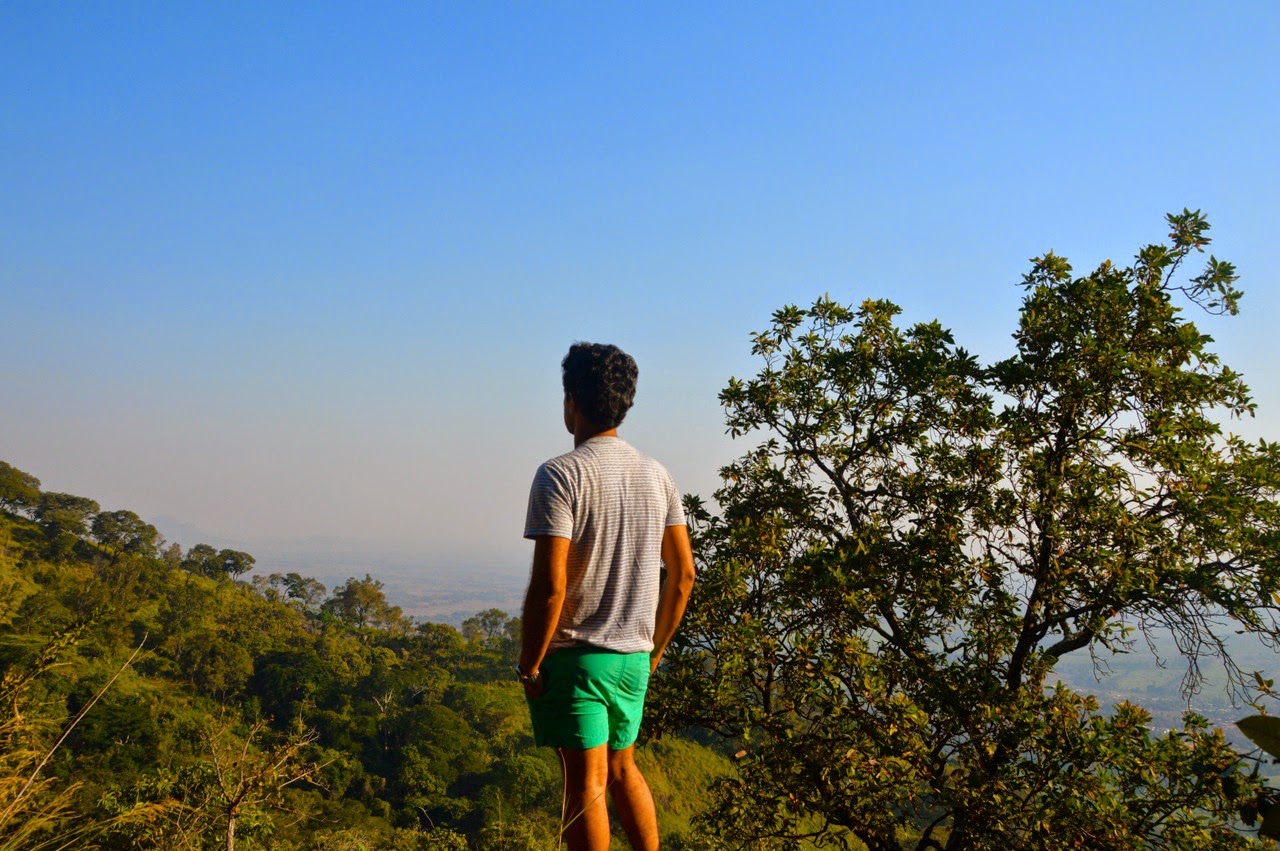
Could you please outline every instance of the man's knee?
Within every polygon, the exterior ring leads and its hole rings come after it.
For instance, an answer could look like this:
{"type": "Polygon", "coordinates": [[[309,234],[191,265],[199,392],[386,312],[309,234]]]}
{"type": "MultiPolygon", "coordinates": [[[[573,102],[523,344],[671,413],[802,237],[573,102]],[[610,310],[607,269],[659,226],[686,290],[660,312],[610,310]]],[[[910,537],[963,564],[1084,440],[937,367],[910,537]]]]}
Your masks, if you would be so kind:
{"type": "Polygon", "coordinates": [[[587,751],[571,749],[561,749],[560,753],[564,770],[565,788],[570,797],[583,799],[588,802],[603,793],[609,776],[609,771],[604,753],[605,747],[601,746],[587,751]]]}
{"type": "Polygon", "coordinates": [[[625,782],[630,776],[639,774],[639,769],[634,760],[634,745],[622,750],[608,752],[608,779],[611,784],[625,782]]]}

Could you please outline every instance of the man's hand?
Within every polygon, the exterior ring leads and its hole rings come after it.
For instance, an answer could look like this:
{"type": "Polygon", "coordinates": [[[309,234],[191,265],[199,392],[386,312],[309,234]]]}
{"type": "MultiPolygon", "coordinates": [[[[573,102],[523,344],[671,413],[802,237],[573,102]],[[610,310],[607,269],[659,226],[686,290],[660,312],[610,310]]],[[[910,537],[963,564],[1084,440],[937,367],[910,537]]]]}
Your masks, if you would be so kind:
{"type": "Polygon", "coordinates": [[[540,696],[545,688],[545,677],[539,670],[557,625],[565,596],[567,563],[570,544],[568,539],[550,536],[540,536],[535,539],[534,554],[530,580],[522,610],[522,647],[518,667],[523,671],[539,671],[538,679],[523,683],[526,695],[532,700],[540,696]]]}
{"type": "Polygon", "coordinates": [[[527,698],[530,700],[535,700],[542,695],[545,688],[545,677],[540,671],[537,678],[523,683],[524,690],[527,698]]]}

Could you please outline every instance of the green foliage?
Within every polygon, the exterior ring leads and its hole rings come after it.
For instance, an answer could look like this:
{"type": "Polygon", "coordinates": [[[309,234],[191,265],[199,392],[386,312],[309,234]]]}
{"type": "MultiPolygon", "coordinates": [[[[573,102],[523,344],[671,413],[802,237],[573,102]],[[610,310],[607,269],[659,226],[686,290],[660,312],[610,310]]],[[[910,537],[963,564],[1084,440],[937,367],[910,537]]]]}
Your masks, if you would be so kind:
{"type": "Polygon", "coordinates": [[[282,806],[285,787],[318,774],[322,766],[306,757],[317,736],[311,731],[298,732],[263,743],[268,731],[264,721],[257,721],[242,731],[226,725],[202,731],[203,752],[201,760],[149,776],[120,793],[109,794],[100,805],[107,813],[127,802],[128,811],[142,810],[148,817],[125,819],[108,834],[107,842],[114,847],[131,848],[215,847],[270,848],[274,831],[269,811],[282,806]]]}
{"type": "Polygon", "coordinates": [[[142,521],[137,514],[131,511],[100,512],[93,519],[90,533],[97,542],[118,552],[153,557],[157,554],[160,536],[155,527],[142,521]]]}
{"type": "Polygon", "coordinates": [[[74,638],[74,634],[65,634],[52,640],[26,670],[9,667],[0,683],[0,769],[0,849],[58,848],[84,832],[71,829],[73,787],[61,787],[40,772],[51,746],[46,732],[32,725],[27,715],[31,701],[30,692],[34,681],[45,674],[74,638]]]}
{"type": "Polygon", "coordinates": [[[510,617],[500,609],[492,608],[481,612],[463,621],[461,631],[464,638],[469,641],[496,642],[519,636],[519,620],[510,617]]]}
{"type": "Polygon", "coordinates": [[[335,589],[332,595],[322,606],[322,610],[332,614],[344,623],[359,629],[369,628],[386,629],[400,626],[403,622],[403,615],[400,608],[389,604],[383,592],[383,583],[367,574],[363,581],[353,577],[335,589]]]}
{"type": "MultiPolygon", "coordinates": [[[[271,575],[253,583],[234,582],[230,552],[199,544],[187,552],[130,543],[148,528],[131,512],[87,513],[79,534],[60,528],[61,550],[53,552],[47,526],[16,514],[0,514],[0,673],[21,686],[21,737],[0,730],[0,810],[71,721],[82,713],[8,822],[0,820],[0,850],[7,834],[21,838],[14,847],[37,848],[35,835],[76,839],[72,846],[111,849],[226,849],[229,832],[235,848],[311,851],[351,848],[385,849],[542,848],[554,846],[559,824],[559,766],[551,750],[533,748],[523,693],[510,674],[520,621],[494,609],[470,619],[469,640],[451,625],[408,622],[371,577],[351,580],[327,598],[321,584],[299,574],[271,575]],[[145,649],[123,673],[120,662],[145,641],[145,649]]],[[[663,814],[665,835],[680,837],[704,797],[698,785],[674,781],[680,790],[677,820],[663,814]]],[[[693,764],[703,748],[683,754],[693,764]]]]}
{"type": "Polygon", "coordinates": [[[34,714],[40,705],[38,687],[48,682],[49,673],[82,637],[85,629],[81,626],[61,631],[48,640],[25,666],[9,665],[0,679],[0,851],[41,851],[86,846],[92,839],[111,829],[125,815],[89,822],[76,818],[75,800],[82,784],[78,782],[60,782],[49,769],[52,759],[67,752],[63,745],[94,705],[137,657],[136,650],[72,717],[40,718],[34,714]]]}
{"type": "Polygon", "coordinates": [[[38,504],[40,495],[40,480],[34,476],[20,470],[5,462],[0,461],[0,510],[15,512],[29,512],[38,504]]]}
{"type": "Polygon", "coordinates": [[[1240,720],[1237,725],[1244,734],[1256,745],[1273,757],[1280,758],[1280,718],[1262,715],[1253,715],[1240,720]]]}
{"type": "MultiPolygon", "coordinates": [[[[1269,788],[1259,789],[1256,800],[1244,804],[1241,817],[1247,826],[1252,827],[1260,821],[1258,832],[1260,837],[1280,840],[1280,790],[1269,788]]],[[[1255,745],[1275,759],[1280,759],[1280,718],[1263,715],[1253,715],[1237,721],[1237,726],[1255,745]]],[[[1273,683],[1265,680],[1258,674],[1260,685],[1269,692],[1273,683]]],[[[1255,766],[1254,778],[1258,774],[1255,766]]]]}
{"type": "Polygon", "coordinates": [[[274,573],[267,576],[254,576],[252,580],[255,588],[269,600],[273,602],[285,600],[303,612],[316,613],[324,599],[326,590],[323,584],[314,579],[302,576],[294,571],[287,574],[274,573]]]}
{"type": "Polygon", "coordinates": [[[78,540],[87,534],[89,521],[99,510],[98,503],[88,498],[63,493],[43,492],[33,509],[33,513],[48,539],[50,556],[55,560],[64,560],[70,555],[78,540]]]}
{"type": "Polygon", "coordinates": [[[689,612],[657,678],[651,723],[657,729],[704,727],[737,749],[737,775],[724,783],[707,824],[733,842],[860,842],[869,848],[1236,848],[1249,842],[1232,828],[1234,816],[1258,788],[1220,733],[1189,715],[1181,729],[1155,736],[1143,709],[1125,704],[1105,715],[1091,698],[1046,686],[1046,676],[1065,654],[1126,652],[1142,631],[1170,630],[1188,664],[1185,689],[1198,689],[1203,657],[1221,659],[1239,695],[1253,689],[1223,649],[1232,629],[1276,643],[1280,608],[1280,445],[1222,435],[1213,413],[1251,414],[1248,388],[1208,349],[1212,340],[1181,315],[1178,298],[1220,314],[1238,310],[1233,267],[1212,257],[1203,273],[1179,283],[1180,264],[1208,243],[1203,216],[1186,211],[1169,217],[1170,243],[1144,248],[1131,268],[1105,263],[1083,278],[1052,253],[1032,261],[1012,357],[984,366],[935,321],[900,328],[891,302],[870,300],[853,309],[823,297],[807,309],[784,307],[752,342],[763,368],[751,380],[732,379],[721,395],[732,435],[763,434],[760,444],[722,471],[719,517],[690,500],[700,577],[689,612]]]}
{"type": "Polygon", "coordinates": [[[636,749],[636,760],[649,785],[660,816],[660,826],[664,847],[695,834],[695,823],[707,807],[708,801],[707,789],[732,775],[732,765],[728,759],[703,746],[679,737],[665,736],[649,742],[636,749]]]}
{"type": "Polygon", "coordinates": [[[181,563],[182,568],[197,575],[215,579],[227,579],[236,577],[252,569],[255,559],[249,553],[227,549],[218,550],[206,544],[198,544],[190,549],[181,563]]]}

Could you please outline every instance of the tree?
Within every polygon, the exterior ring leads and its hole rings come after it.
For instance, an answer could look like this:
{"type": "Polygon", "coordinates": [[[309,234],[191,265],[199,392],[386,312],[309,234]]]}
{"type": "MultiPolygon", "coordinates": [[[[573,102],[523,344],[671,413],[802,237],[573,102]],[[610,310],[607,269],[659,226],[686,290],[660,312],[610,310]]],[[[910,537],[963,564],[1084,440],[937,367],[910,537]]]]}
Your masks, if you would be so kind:
{"type": "Polygon", "coordinates": [[[215,782],[212,800],[221,810],[222,824],[225,829],[225,849],[234,851],[237,821],[255,810],[278,806],[284,788],[314,775],[324,767],[313,761],[305,761],[305,755],[317,738],[316,734],[309,730],[296,733],[264,750],[255,750],[254,741],[267,730],[266,722],[258,719],[250,728],[242,742],[232,736],[229,730],[220,730],[206,737],[215,782]]]}
{"type": "MultiPolygon", "coordinates": [[[[1249,827],[1257,826],[1260,837],[1280,840],[1280,790],[1270,787],[1261,790],[1257,802],[1252,806],[1246,805],[1242,810],[1242,821],[1249,827]]],[[[1271,757],[1273,762],[1280,759],[1280,718],[1264,715],[1255,715],[1239,720],[1236,725],[1259,749],[1271,757]]],[[[1268,689],[1275,683],[1264,680],[1262,685],[1268,689]]],[[[1258,755],[1257,759],[1259,768],[1263,759],[1258,755]]]]}
{"type": "Polygon", "coordinates": [[[325,586],[316,579],[303,576],[295,572],[289,572],[284,579],[288,598],[296,603],[304,612],[316,612],[323,601],[326,591],[325,586]]]}
{"type": "Polygon", "coordinates": [[[255,558],[248,553],[229,549],[224,549],[219,551],[217,558],[217,569],[222,576],[235,578],[251,570],[255,563],[255,558]]]}
{"type": "Polygon", "coordinates": [[[465,643],[463,636],[451,625],[428,622],[417,624],[415,650],[435,661],[452,661],[461,653],[465,643]]]}
{"type": "Polygon", "coordinates": [[[182,562],[182,567],[189,572],[215,579],[233,578],[251,570],[255,562],[254,557],[247,553],[229,549],[215,550],[212,546],[205,544],[197,544],[190,549],[182,562]]]}
{"type": "Polygon", "coordinates": [[[64,493],[44,492],[40,497],[35,509],[36,518],[51,538],[61,534],[67,534],[77,537],[83,537],[88,534],[88,525],[90,520],[99,510],[99,504],[91,499],[64,493]]]}
{"type": "Polygon", "coordinates": [[[510,638],[514,630],[518,629],[517,619],[509,617],[506,612],[496,608],[491,608],[480,612],[463,621],[461,628],[462,635],[469,642],[495,643],[503,639],[510,638]]]}
{"type": "Polygon", "coordinates": [[[284,584],[284,576],[279,573],[273,573],[268,576],[257,575],[252,578],[252,586],[257,593],[270,602],[276,603],[281,601],[281,595],[280,591],[284,584]]]}
{"type": "Polygon", "coordinates": [[[1182,261],[1208,244],[1206,219],[1186,210],[1169,218],[1170,242],[1144,248],[1127,269],[1106,262],[1082,278],[1053,253],[1031,261],[1012,357],[984,367],[935,321],[898,328],[890,302],[869,300],[855,310],[823,297],[806,310],[786,306],[752,342],[764,365],[756,378],[730,381],[721,398],[733,436],[764,432],[762,443],[723,470],[719,517],[690,499],[701,576],[685,623],[665,661],[651,705],[656,730],[697,724],[727,738],[738,752],[738,776],[725,787],[710,820],[727,837],[791,847],[800,836],[840,842],[854,836],[870,849],[1103,848],[1233,848],[1247,845],[1230,822],[1258,790],[1221,733],[1190,713],[1183,728],[1156,736],[1144,709],[1126,703],[1105,714],[1094,699],[1052,682],[1053,665],[1066,654],[1126,652],[1139,639],[1169,630],[1188,663],[1185,690],[1199,689],[1204,658],[1220,659],[1237,694],[1250,695],[1249,677],[1230,660],[1225,637],[1238,630],[1275,646],[1280,639],[1280,444],[1223,435],[1212,414],[1250,415],[1254,409],[1240,376],[1222,364],[1180,305],[1234,315],[1240,298],[1233,266],[1210,256],[1203,274],[1181,278],[1182,261]]]}
{"type": "Polygon", "coordinates": [[[198,575],[211,577],[217,575],[217,549],[207,544],[200,543],[190,548],[181,563],[181,567],[188,572],[198,575]]]}
{"type": "Polygon", "coordinates": [[[33,512],[36,520],[40,524],[48,538],[51,556],[56,560],[63,560],[71,553],[78,541],[87,535],[89,521],[99,510],[99,504],[91,499],[66,493],[46,492],[41,494],[33,512]]]}
{"type": "Polygon", "coordinates": [[[332,595],[322,606],[322,610],[330,613],[343,622],[361,629],[368,627],[383,629],[388,629],[400,623],[403,619],[401,607],[389,605],[383,592],[383,583],[367,575],[362,581],[352,577],[335,589],[332,595]]]}
{"type": "Polygon", "coordinates": [[[161,540],[158,530],[150,524],[146,523],[133,511],[122,510],[113,512],[100,512],[94,517],[90,531],[96,541],[119,552],[155,557],[161,540]]]}
{"type": "Polygon", "coordinates": [[[147,848],[234,849],[248,826],[250,847],[268,847],[274,827],[269,813],[284,807],[284,792],[289,786],[311,782],[325,766],[312,758],[317,734],[305,728],[280,737],[271,737],[266,721],[256,720],[241,732],[221,721],[202,733],[205,759],[161,769],[125,789],[112,791],[98,806],[113,816],[122,810],[134,814],[132,818],[116,818],[109,835],[114,847],[147,848]]]}
{"type": "Polygon", "coordinates": [[[18,469],[0,460],[0,509],[8,511],[29,511],[37,505],[40,497],[40,480],[34,476],[18,469]]]}
{"type": "Polygon", "coordinates": [[[166,546],[162,543],[157,543],[161,548],[158,554],[158,558],[162,563],[171,568],[179,568],[182,566],[183,556],[181,545],[175,542],[170,543],[166,546]]]}

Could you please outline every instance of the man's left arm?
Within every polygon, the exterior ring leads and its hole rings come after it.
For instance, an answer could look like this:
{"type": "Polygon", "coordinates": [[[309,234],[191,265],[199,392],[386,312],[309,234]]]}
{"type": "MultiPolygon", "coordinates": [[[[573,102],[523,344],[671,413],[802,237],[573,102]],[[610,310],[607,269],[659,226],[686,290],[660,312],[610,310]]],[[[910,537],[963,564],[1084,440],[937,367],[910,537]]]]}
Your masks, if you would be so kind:
{"type": "Polygon", "coordinates": [[[536,680],[524,683],[526,694],[531,699],[537,698],[543,691],[543,681],[540,675],[540,668],[558,623],[566,592],[567,568],[570,539],[544,535],[536,537],[531,574],[522,611],[522,648],[519,661],[520,669],[525,675],[539,674],[536,680]]]}
{"type": "Polygon", "coordinates": [[[683,525],[672,525],[665,528],[661,549],[661,558],[667,569],[667,575],[661,590],[657,612],[653,640],[654,647],[651,653],[651,673],[655,672],[663,654],[681,621],[695,581],[695,567],[687,527],[683,525]]]}

